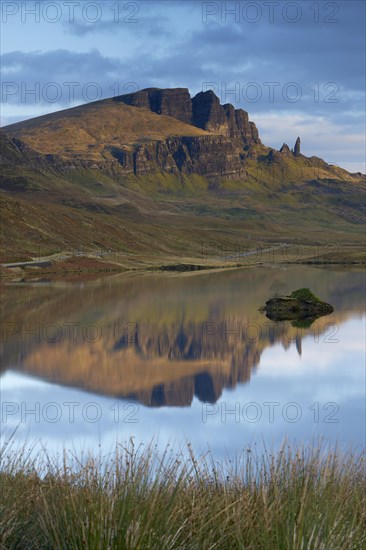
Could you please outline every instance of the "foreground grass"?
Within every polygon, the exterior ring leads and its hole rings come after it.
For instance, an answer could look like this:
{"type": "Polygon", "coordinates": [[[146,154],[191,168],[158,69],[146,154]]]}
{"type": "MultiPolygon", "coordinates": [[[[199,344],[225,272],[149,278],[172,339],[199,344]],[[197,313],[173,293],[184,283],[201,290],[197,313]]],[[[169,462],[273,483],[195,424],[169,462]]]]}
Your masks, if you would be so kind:
{"type": "Polygon", "coordinates": [[[187,452],[178,455],[168,450],[161,457],[153,446],[135,448],[132,441],[127,447],[117,446],[115,453],[107,458],[76,457],[66,453],[62,461],[53,461],[45,454],[34,456],[25,450],[16,452],[7,442],[3,446],[1,460],[1,497],[0,542],[2,548],[115,549],[192,549],[211,548],[347,550],[364,548],[365,541],[365,456],[336,451],[324,453],[319,449],[283,447],[279,453],[258,455],[249,449],[234,461],[217,464],[209,454],[196,459],[189,445],[187,452]]]}

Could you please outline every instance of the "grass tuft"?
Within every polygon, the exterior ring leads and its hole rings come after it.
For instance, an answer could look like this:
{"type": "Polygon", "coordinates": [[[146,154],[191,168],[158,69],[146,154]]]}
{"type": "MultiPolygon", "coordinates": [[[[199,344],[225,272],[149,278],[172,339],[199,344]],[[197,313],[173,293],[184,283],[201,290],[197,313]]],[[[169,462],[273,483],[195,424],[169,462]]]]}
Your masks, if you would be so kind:
{"type": "Polygon", "coordinates": [[[316,303],[318,303],[322,301],[307,288],[302,288],[297,290],[296,290],[291,293],[290,297],[295,299],[308,301],[316,303]]]}
{"type": "Polygon", "coordinates": [[[255,550],[273,548],[279,549],[350,550],[365,547],[365,458],[363,454],[342,453],[337,449],[324,453],[320,448],[283,446],[276,455],[266,451],[261,455],[249,448],[233,461],[217,463],[209,453],[196,458],[189,444],[186,451],[177,453],[167,447],[162,456],[154,445],[136,447],[133,440],[125,446],[117,445],[112,456],[76,456],[65,452],[62,460],[51,459],[46,453],[34,454],[25,446],[16,452],[9,440],[3,444],[1,455],[1,504],[0,535],[2,548],[73,549],[134,549],[138,548],[181,549],[242,548],[255,550]]]}

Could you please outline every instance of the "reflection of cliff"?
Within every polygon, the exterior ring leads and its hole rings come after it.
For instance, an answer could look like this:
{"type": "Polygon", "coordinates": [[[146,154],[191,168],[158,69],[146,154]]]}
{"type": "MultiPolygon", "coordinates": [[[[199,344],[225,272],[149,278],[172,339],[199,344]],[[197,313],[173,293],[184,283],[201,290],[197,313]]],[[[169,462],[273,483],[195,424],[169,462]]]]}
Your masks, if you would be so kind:
{"type": "Polygon", "coordinates": [[[54,382],[80,388],[97,393],[122,397],[134,398],[148,405],[189,405],[195,395],[202,401],[216,402],[225,387],[235,387],[237,383],[249,381],[251,371],[259,362],[261,348],[266,345],[264,341],[253,343],[228,336],[216,334],[206,336],[201,323],[188,323],[156,330],[152,325],[137,325],[132,333],[130,327],[116,337],[106,332],[95,342],[80,340],[73,343],[66,338],[55,344],[44,342],[29,351],[18,362],[17,370],[54,382]]]}
{"type": "MultiPolygon", "coordinates": [[[[270,346],[280,342],[286,349],[294,344],[301,355],[301,332],[286,324],[274,324],[258,325],[260,333],[258,338],[248,332],[248,318],[244,318],[230,321],[230,326],[221,322],[210,322],[210,335],[205,324],[188,322],[157,329],[153,325],[139,324],[132,332],[130,326],[117,336],[105,331],[97,341],[91,343],[81,339],[71,342],[67,337],[53,344],[43,342],[19,358],[17,370],[56,383],[75,387],[105,395],[134,399],[151,406],[174,405],[179,406],[190,405],[195,395],[200,401],[213,403],[217,401],[225,388],[234,388],[237,384],[249,381],[253,370],[259,364],[261,353],[270,346]]],[[[333,322],[342,322],[342,316],[333,319],[333,322]]],[[[319,327],[320,334],[326,325],[325,321],[319,327]]],[[[251,323],[252,332],[255,325],[251,323]]]]}
{"type": "Polygon", "coordinates": [[[136,399],[149,406],[175,405],[180,406],[189,405],[194,397],[206,402],[215,402],[226,388],[233,388],[238,384],[248,382],[265,349],[279,343],[285,348],[295,346],[301,356],[303,335],[314,334],[314,325],[308,330],[273,323],[257,310],[266,300],[273,281],[279,279],[290,288],[302,285],[311,287],[314,292],[335,305],[336,310],[331,316],[318,319],[319,335],[329,322],[340,324],[355,314],[362,314],[364,273],[360,272],[330,271],[299,266],[286,270],[246,270],[181,277],[156,275],[139,277],[135,275],[119,276],[96,283],[74,286],[7,287],[3,293],[2,321],[18,327],[13,333],[3,336],[1,347],[3,369],[11,369],[49,381],[104,395],[136,399]],[[76,338],[72,341],[65,329],[54,344],[42,335],[38,342],[32,334],[26,336],[19,330],[23,322],[31,332],[38,323],[40,330],[55,323],[59,327],[75,322],[78,326],[76,338]],[[82,337],[82,328],[89,323],[95,323],[100,327],[101,337],[93,343],[82,337]],[[340,300],[348,306],[342,311],[340,300]]]}

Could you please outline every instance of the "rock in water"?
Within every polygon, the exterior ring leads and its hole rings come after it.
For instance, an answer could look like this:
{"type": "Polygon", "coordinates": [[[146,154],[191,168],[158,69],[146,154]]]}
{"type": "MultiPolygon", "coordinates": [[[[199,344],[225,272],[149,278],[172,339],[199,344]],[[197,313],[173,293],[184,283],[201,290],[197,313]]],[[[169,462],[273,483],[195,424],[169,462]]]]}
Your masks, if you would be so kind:
{"type": "Polygon", "coordinates": [[[313,321],[321,316],[328,315],[334,311],[334,307],[327,303],[322,301],[318,298],[307,288],[303,288],[295,291],[289,296],[277,297],[267,301],[262,311],[264,311],[269,319],[276,321],[285,321],[283,320],[300,321],[310,319],[313,321]]]}

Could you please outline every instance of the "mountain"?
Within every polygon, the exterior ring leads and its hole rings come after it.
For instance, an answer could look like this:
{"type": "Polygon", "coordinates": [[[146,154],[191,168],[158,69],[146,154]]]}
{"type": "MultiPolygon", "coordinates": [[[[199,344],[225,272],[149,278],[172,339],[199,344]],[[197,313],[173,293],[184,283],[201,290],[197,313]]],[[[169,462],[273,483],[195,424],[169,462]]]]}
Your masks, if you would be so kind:
{"type": "Polygon", "coordinates": [[[6,132],[45,155],[56,155],[69,160],[95,161],[102,163],[116,159],[125,174],[142,174],[161,170],[174,175],[195,173],[208,178],[217,177],[235,180],[246,176],[243,148],[260,143],[256,127],[248,118],[248,114],[241,109],[235,110],[232,105],[221,106],[219,100],[212,92],[200,93],[191,100],[187,89],[166,90],[149,89],[108,100],[94,103],[12,125],[5,128],[6,132]]]}
{"type": "Polygon", "coordinates": [[[217,249],[210,261],[216,265],[219,247],[237,248],[248,244],[248,236],[262,247],[274,242],[301,243],[305,248],[316,243],[324,243],[324,262],[330,260],[325,244],[331,242],[342,245],[342,251],[333,261],[359,261],[363,240],[365,175],[352,174],[317,157],[308,158],[301,154],[301,143],[298,137],[292,151],[285,142],[279,151],[262,145],[256,125],[249,120],[248,113],[229,104],[223,105],[212,91],[202,92],[191,98],[187,88],[165,89],[150,88],[135,93],[87,104],[4,127],[0,133],[2,174],[1,199],[5,216],[2,229],[4,241],[2,252],[3,261],[14,261],[63,252],[69,248],[83,249],[86,253],[110,250],[122,253],[119,263],[125,267],[171,263],[202,263],[202,247],[213,241],[217,249]]]}
{"type": "Polygon", "coordinates": [[[53,156],[50,161],[62,160],[73,164],[82,163],[85,167],[87,161],[113,165],[114,160],[118,161],[118,167],[124,175],[163,172],[171,174],[198,174],[210,179],[214,178],[240,180],[246,180],[253,171],[250,159],[264,166],[257,178],[265,180],[271,177],[270,169],[265,175],[267,164],[279,165],[284,178],[297,176],[299,180],[308,177],[313,167],[313,175],[349,181],[358,180],[361,174],[352,175],[315,157],[307,159],[300,154],[300,138],[296,142],[293,154],[285,143],[279,152],[263,146],[254,123],[249,121],[248,113],[229,104],[221,105],[218,97],[211,91],[198,93],[192,100],[186,88],[169,90],[149,89],[111,99],[96,102],[11,125],[4,128],[5,132],[40,153],[53,156]],[[291,162],[295,157],[299,165],[291,167],[291,162]],[[306,166],[307,172],[302,174],[306,166]]]}

